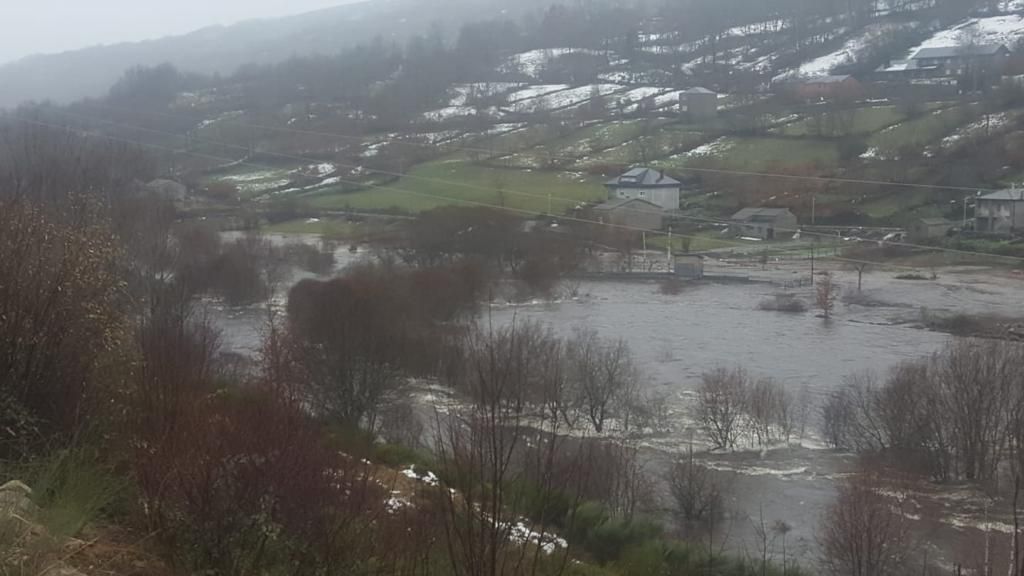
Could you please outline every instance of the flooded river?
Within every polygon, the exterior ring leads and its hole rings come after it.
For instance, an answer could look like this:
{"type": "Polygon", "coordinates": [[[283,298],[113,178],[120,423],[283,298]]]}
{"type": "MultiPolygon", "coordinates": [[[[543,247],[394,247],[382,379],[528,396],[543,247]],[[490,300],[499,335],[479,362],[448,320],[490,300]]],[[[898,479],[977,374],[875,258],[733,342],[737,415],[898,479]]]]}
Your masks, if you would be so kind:
{"type": "MultiPolygon", "coordinates": [[[[1024,281],[1006,274],[994,275],[985,270],[945,270],[933,281],[896,280],[892,271],[864,274],[864,299],[869,305],[839,304],[832,320],[819,319],[813,311],[796,314],[758,311],[756,304],[782,290],[780,285],[804,273],[800,264],[741,270],[757,282],[692,284],[676,295],[662,294],[655,282],[588,282],[581,286],[579,298],[555,303],[492,306],[489,313],[496,325],[535,320],[564,335],[579,327],[593,328],[605,336],[627,340],[644,374],[646,388],[667,401],[675,432],[643,441],[653,474],[657,474],[700,433],[692,424],[693,394],[703,373],[716,367],[742,366],[754,377],[773,377],[797,395],[811,395],[817,405],[822,396],[842,385],[845,377],[867,369],[882,374],[900,362],[928,356],[947,344],[951,337],[917,327],[923,310],[1015,314],[1024,298],[1024,281]]],[[[703,453],[700,458],[729,484],[729,516],[718,537],[727,549],[753,552],[758,547],[756,526],[762,516],[767,526],[781,520],[792,528],[785,542],[789,556],[809,566],[819,554],[816,533],[821,513],[834,497],[835,480],[854,469],[854,457],[826,450],[817,436],[818,412],[814,410],[800,445],[763,452],[754,451],[719,454],[703,453]]],[[[928,512],[915,529],[937,548],[933,558],[958,556],[960,547],[981,533],[973,528],[982,505],[977,495],[923,487],[910,504],[928,512]]],[[[229,349],[248,355],[257,349],[266,313],[258,309],[214,309],[229,349]]],[[[856,274],[837,271],[836,280],[848,294],[856,291],[856,274]]],[[[361,256],[338,249],[338,268],[361,256]]],[[[802,288],[795,293],[812,303],[811,288],[802,288]]]]}

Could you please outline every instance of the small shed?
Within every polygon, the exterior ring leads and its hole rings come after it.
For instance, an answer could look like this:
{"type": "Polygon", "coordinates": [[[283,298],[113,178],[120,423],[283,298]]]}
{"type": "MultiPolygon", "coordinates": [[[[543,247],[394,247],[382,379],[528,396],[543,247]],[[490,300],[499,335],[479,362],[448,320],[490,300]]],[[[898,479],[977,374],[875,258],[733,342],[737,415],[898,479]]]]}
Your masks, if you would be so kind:
{"type": "Polygon", "coordinates": [[[908,228],[908,235],[913,240],[924,240],[936,238],[940,238],[946,236],[953,227],[951,222],[942,218],[917,218],[908,228]]]}
{"type": "Polygon", "coordinates": [[[786,208],[751,207],[742,209],[731,217],[731,221],[735,230],[742,235],[768,240],[775,240],[777,232],[789,232],[797,230],[798,222],[797,217],[786,208]]]}
{"type": "Polygon", "coordinates": [[[692,280],[699,280],[704,278],[704,257],[693,255],[677,255],[674,259],[674,272],[677,277],[692,280]]]}
{"type": "Polygon", "coordinates": [[[681,109],[686,111],[691,118],[696,119],[703,119],[714,118],[718,112],[718,94],[712,91],[702,87],[694,87],[680,93],[680,101],[681,109]]]}
{"type": "Polygon", "coordinates": [[[646,200],[636,198],[632,199],[619,198],[610,200],[593,208],[594,215],[600,222],[640,230],[658,230],[664,227],[665,213],[661,207],[646,200]]]}

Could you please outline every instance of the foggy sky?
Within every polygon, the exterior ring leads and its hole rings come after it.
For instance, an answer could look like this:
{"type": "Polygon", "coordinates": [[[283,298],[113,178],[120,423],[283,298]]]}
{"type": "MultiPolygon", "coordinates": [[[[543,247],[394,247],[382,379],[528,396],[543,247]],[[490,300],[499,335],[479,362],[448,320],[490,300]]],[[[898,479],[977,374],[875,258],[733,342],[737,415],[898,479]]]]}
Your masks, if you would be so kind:
{"type": "Polygon", "coordinates": [[[0,64],[36,53],[53,53],[96,45],[148,39],[187,32],[213,24],[228,24],[248,19],[288,15],[354,2],[358,0],[0,0],[0,22],[5,22],[4,30],[0,35],[0,64]]]}

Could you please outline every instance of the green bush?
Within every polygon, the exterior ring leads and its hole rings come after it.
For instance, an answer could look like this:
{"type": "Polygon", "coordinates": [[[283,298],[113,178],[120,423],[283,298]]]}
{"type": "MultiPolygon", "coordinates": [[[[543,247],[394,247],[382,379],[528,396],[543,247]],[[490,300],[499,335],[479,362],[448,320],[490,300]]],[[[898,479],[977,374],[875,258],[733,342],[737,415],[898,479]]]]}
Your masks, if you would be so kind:
{"type": "Polygon", "coordinates": [[[104,464],[90,450],[79,448],[61,450],[30,466],[29,481],[33,489],[36,504],[40,506],[40,521],[52,535],[59,537],[70,537],[79,533],[84,526],[108,511],[117,503],[126,501],[124,494],[129,486],[128,482],[116,476],[111,468],[104,464]]]}

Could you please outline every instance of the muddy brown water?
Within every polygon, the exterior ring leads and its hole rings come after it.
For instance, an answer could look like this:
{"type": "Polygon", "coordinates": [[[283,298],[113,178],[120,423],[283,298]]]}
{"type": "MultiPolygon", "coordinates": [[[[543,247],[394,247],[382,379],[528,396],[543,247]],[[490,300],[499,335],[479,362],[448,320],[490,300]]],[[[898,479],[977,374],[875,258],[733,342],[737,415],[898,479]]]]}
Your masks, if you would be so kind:
{"type": "MultiPolygon", "coordinates": [[[[487,313],[496,325],[535,320],[564,335],[579,327],[593,328],[605,336],[625,339],[643,372],[647,389],[666,399],[674,431],[642,440],[654,476],[661,475],[676,454],[701,441],[692,418],[693,394],[702,373],[719,366],[742,366],[754,376],[773,377],[796,394],[809,394],[817,400],[843,384],[844,377],[868,369],[882,374],[902,361],[917,359],[939,351],[951,337],[919,328],[920,311],[1013,313],[1024,300],[1024,280],[983,270],[945,270],[936,281],[898,281],[891,272],[866,273],[863,285],[872,305],[839,305],[834,318],[826,322],[811,312],[796,314],[757,311],[757,303],[783,289],[767,282],[690,285],[680,295],[662,295],[656,282],[587,282],[580,286],[580,297],[563,301],[491,306],[487,313]]],[[[819,556],[818,527],[822,513],[835,496],[836,481],[853,470],[856,458],[825,449],[816,435],[817,417],[814,411],[800,445],[763,451],[749,450],[725,454],[702,452],[699,457],[729,485],[728,516],[718,531],[716,547],[753,555],[760,545],[757,527],[761,518],[769,525],[781,520],[791,527],[785,543],[787,556],[805,566],[813,565],[819,556]]],[[[922,485],[909,498],[915,532],[937,562],[946,566],[977,552],[985,519],[984,499],[972,490],[922,485]]],[[[227,349],[250,356],[258,349],[267,313],[262,307],[231,309],[212,305],[211,315],[222,330],[227,349]]],[[[783,283],[805,272],[799,263],[745,271],[754,279],[783,283]]],[[[351,254],[346,247],[338,247],[336,271],[366,254],[351,254]]],[[[837,271],[836,280],[848,293],[856,290],[855,274],[837,271]]],[[[1005,537],[1006,519],[990,513],[993,538],[1005,537]]],[[[782,542],[777,537],[770,547],[780,560],[782,542]]],[[[284,287],[310,275],[297,272],[284,283],[284,287]]],[[[810,302],[814,300],[809,288],[796,294],[810,302]]],[[[311,240],[279,237],[274,242],[311,240]]],[[[736,274],[735,264],[720,264],[736,274]]]]}

